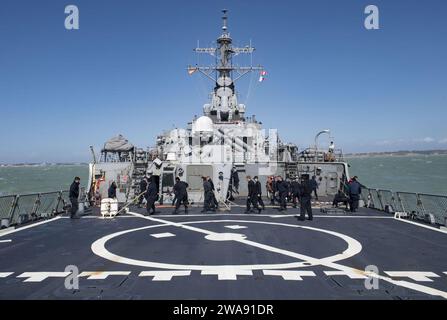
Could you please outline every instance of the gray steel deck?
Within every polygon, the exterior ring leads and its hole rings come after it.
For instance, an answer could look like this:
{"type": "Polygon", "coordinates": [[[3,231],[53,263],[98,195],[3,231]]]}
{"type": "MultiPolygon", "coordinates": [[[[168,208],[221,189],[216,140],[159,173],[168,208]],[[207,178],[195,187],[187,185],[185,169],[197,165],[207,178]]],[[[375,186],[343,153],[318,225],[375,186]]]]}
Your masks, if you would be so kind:
{"type": "Polygon", "coordinates": [[[104,219],[96,214],[73,221],[66,217],[60,217],[0,235],[0,299],[440,299],[447,298],[447,233],[396,220],[392,216],[364,208],[354,215],[324,214],[315,209],[313,221],[298,221],[294,215],[298,213],[298,209],[290,209],[284,214],[270,207],[260,215],[255,214],[245,215],[242,207],[233,207],[231,212],[200,214],[198,208],[191,209],[189,215],[171,216],[172,208],[161,208],[156,216],[144,217],[139,214],[144,209],[132,208],[130,213],[111,219],[104,219]],[[360,271],[369,265],[376,265],[379,272],[378,289],[366,290],[364,275],[360,271]],[[79,289],[66,289],[64,270],[69,264],[79,268],[79,289]]]}

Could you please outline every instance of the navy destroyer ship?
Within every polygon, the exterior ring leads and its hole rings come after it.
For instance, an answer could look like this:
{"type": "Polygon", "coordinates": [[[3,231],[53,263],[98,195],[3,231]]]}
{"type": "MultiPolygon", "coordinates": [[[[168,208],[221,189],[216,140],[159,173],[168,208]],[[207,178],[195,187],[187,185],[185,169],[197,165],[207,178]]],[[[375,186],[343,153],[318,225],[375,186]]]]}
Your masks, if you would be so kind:
{"type": "Polygon", "coordinates": [[[310,147],[300,151],[296,144],[282,142],[279,131],[265,129],[255,116],[249,116],[247,107],[239,102],[236,89],[238,80],[252,72],[264,74],[263,66],[239,66],[235,61],[238,55],[254,53],[253,46],[235,47],[228,28],[227,10],[223,10],[222,30],[215,47],[194,49],[197,54],[208,54],[215,58],[216,64],[209,66],[189,66],[187,72],[200,74],[211,80],[213,85],[209,100],[203,107],[203,115],[192,119],[184,128],[176,128],[157,135],[155,146],[147,149],[136,147],[120,134],[106,142],[97,158],[92,146],[93,161],[89,165],[88,186],[80,191],[80,220],[69,219],[68,191],[0,197],[0,216],[2,220],[0,235],[0,299],[447,299],[447,230],[443,227],[447,213],[447,197],[363,188],[360,209],[355,213],[331,206],[336,194],[345,192],[350,176],[348,163],[339,149],[319,147],[318,138],[330,130],[319,131],[310,147]],[[268,177],[275,176],[290,179],[316,177],[319,199],[312,201],[314,221],[298,221],[299,210],[289,206],[289,210],[280,212],[275,205],[269,205],[259,214],[245,214],[246,176],[258,176],[264,191],[268,177]],[[160,194],[157,204],[157,215],[144,216],[146,210],[137,205],[140,182],[145,176],[155,181],[160,194]],[[188,183],[189,214],[171,215],[175,177],[188,183]],[[204,195],[201,177],[210,177],[215,183],[215,194],[220,210],[210,214],[201,213],[204,195]],[[116,183],[120,213],[112,218],[102,215],[97,200],[107,198],[107,191],[112,182],[116,183]],[[241,177],[238,186],[234,176],[241,177]]]}

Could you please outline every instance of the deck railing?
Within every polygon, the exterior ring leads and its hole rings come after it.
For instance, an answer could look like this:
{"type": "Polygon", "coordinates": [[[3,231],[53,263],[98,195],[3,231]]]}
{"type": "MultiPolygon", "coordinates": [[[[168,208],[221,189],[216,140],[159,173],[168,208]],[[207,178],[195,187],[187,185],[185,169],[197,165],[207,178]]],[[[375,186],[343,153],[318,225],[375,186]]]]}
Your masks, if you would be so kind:
{"type": "MultiPolygon", "coordinates": [[[[0,196],[0,219],[2,222],[2,226],[19,225],[23,223],[43,218],[49,218],[66,211],[70,204],[69,197],[69,191],[63,190],[65,191],[48,192],[44,193],[36,193],[20,195],[14,195],[0,196]]],[[[86,202],[87,199],[84,188],[80,188],[80,202],[86,202]]]]}
{"type": "Polygon", "coordinates": [[[416,219],[426,220],[431,213],[433,215],[437,224],[446,225],[447,217],[447,196],[405,192],[395,192],[390,190],[366,188],[362,192],[362,198],[367,207],[383,211],[389,210],[395,212],[405,212],[416,219]]]}
{"type": "MultiPolygon", "coordinates": [[[[362,199],[367,207],[383,211],[400,212],[405,212],[416,219],[426,220],[428,215],[432,214],[437,224],[445,225],[447,220],[447,196],[418,193],[402,192],[396,192],[389,190],[382,189],[364,188],[361,195],[362,199]]],[[[37,193],[21,195],[14,195],[0,196],[0,220],[8,222],[8,225],[19,225],[23,223],[43,218],[48,218],[66,211],[70,202],[68,196],[70,191],[56,191],[58,192],[37,193]]],[[[81,188],[79,201],[87,204],[87,196],[84,188],[81,188]]]]}

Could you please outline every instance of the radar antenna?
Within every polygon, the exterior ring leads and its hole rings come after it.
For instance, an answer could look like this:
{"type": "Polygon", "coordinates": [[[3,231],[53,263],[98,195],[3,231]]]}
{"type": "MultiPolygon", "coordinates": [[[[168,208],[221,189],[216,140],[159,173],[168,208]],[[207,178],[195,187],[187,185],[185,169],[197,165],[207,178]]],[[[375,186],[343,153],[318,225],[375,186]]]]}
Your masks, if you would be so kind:
{"type": "Polygon", "coordinates": [[[222,11],[223,15],[222,17],[223,23],[222,30],[223,32],[217,40],[217,47],[207,47],[209,48],[199,47],[195,48],[193,52],[200,53],[204,53],[209,54],[214,57],[218,58],[218,64],[211,66],[189,66],[188,71],[198,71],[203,74],[212,81],[216,81],[220,77],[224,76],[226,77],[230,76],[232,72],[236,72],[237,76],[232,81],[236,81],[246,74],[252,71],[260,71],[264,69],[262,66],[250,66],[246,67],[236,66],[232,64],[232,57],[242,54],[252,54],[255,49],[251,44],[241,48],[232,46],[232,39],[228,30],[228,15],[227,17],[228,10],[224,9],[222,11]],[[211,74],[216,73],[214,78],[211,74]]]}
{"type": "Polygon", "coordinates": [[[193,50],[198,54],[203,53],[208,54],[216,58],[216,64],[209,66],[189,66],[188,69],[189,74],[193,74],[194,72],[198,71],[212,81],[216,83],[212,97],[211,104],[204,105],[204,114],[211,117],[214,122],[223,122],[235,120],[244,120],[245,105],[237,103],[237,98],[235,92],[234,82],[235,82],[248,73],[255,71],[261,71],[264,69],[261,65],[255,66],[243,66],[233,65],[233,57],[242,54],[252,54],[255,49],[251,44],[241,48],[232,46],[232,39],[228,30],[228,10],[224,9],[222,18],[223,22],[222,29],[222,33],[217,39],[217,46],[205,48],[198,47],[193,50]]]}

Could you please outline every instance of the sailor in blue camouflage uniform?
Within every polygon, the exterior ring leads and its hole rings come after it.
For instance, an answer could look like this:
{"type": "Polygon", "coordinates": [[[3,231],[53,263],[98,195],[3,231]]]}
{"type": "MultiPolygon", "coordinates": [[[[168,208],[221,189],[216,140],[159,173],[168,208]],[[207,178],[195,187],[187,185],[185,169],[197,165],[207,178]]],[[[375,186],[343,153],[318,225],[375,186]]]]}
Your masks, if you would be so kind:
{"type": "Polygon", "coordinates": [[[350,211],[352,212],[356,212],[359,206],[359,202],[361,191],[362,188],[360,183],[357,180],[358,176],[354,176],[349,183],[349,187],[350,207],[350,211]]]}
{"type": "Polygon", "coordinates": [[[188,213],[188,192],[187,194],[188,183],[181,181],[179,177],[176,177],[176,182],[173,188],[173,190],[175,194],[176,203],[175,204],[175,209],[172,214],[177,214],[181,204],[182,202],[185,208],[185,213],[188,213]]]}
{"type": "Polygon", "coordinates": [[[304,175],[302,179],[300,186],[299,199],[300,197],[300,216],[299,220],[303,221],[305,220],[305,216],[306,212],[308,214],[308,218],[309,220],[313,220],[313,215],[312,211],[311,202],[312,184],[310,183],[308,175],[304,175]]]}
{"type": "Polygon", "coordinates": [[[79,219],[79,218],[76,214],[78,210],[79,206],[78,201],[79,196],[79,192],[80,178],[76,176],[73,182],[70,187],[69,196],[69,197],[71,204],[71,211],[70,218],[73,219],[79,219]]]}
{"type": "Polygon", "coordinates": [[[202,211],[200,212],[205,213],[208,211],[215,211],[215,209],[213,199],[213,191],[211,183],[208,181],[207,177],[202,177],[204,193],[204,207],[202,211]]]}
{"type": "Polygon", "coordinates": [[[158,192],[156,184],[153,178],[152,177],[150,181],[149,182],[145,196],[146,196],[147,206],[147,215],[155,214],[156,213],[155,208],[155,203],[157,200],[158,196],[158,192]]]}

